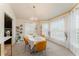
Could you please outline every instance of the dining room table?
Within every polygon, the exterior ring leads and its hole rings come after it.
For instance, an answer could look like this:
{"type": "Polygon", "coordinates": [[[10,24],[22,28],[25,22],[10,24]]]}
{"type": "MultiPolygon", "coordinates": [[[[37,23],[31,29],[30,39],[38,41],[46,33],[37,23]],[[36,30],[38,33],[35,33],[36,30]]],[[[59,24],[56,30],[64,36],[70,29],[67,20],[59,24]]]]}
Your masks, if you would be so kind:
{"type": "Polygon", "coordinates": [[[29,40],[28,39],[29,46],[30,44],[30,49],[32,49],[36,43],[43,41],[46,41],[45,37],[39,36],[27,35],[29,40]]]}

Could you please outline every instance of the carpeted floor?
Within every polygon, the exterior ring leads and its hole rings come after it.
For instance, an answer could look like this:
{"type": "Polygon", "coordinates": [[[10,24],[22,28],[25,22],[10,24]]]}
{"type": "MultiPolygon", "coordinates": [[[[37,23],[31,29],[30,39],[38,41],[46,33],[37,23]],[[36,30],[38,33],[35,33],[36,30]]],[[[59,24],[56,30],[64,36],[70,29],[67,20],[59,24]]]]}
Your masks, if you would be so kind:
{"type": "Polygon", "coordinates": [[[5,56],[11,56],[11,51],[12,53],[11,48],[11,44],[7,44],[4,46],[5,56]]]}
{"type": "Polygon", "coordinates": [[[25,46],[24,42],[16,43],[12,48],[12,55],[15,56],[73,56],[72,52],[71,52],[66,48],[57,44],[53,43],[49,41],[48,40],[47,45],[46,51],[39,53],[35,53],[31,54],[30,52],[30,48],[29,50],[28,45],[26,48],[25,50],[25,46]]]}

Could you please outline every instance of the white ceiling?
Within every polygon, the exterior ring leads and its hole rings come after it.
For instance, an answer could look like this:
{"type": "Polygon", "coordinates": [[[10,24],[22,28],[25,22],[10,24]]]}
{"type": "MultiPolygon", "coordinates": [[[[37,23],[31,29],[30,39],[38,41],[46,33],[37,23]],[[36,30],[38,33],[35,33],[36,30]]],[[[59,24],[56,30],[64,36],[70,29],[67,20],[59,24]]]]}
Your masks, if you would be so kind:
{"type": "Polygon", "coordinates": [[[36,17],[41,20],[47,20],[62,13],[67,11],[71,9],[75,4],[69,3],[37,3],[39,4],[28,3],[24,4],[26,3],[12,3],[14,4],[10,4],[12,9],[13,9],[13,10],[15,14],[16,18],[20,19],[24,19],[29,20],[29,18],[34,17],[36,17]],[[33,6],[34,4],[35,8],[34,10],[33,6]]]}

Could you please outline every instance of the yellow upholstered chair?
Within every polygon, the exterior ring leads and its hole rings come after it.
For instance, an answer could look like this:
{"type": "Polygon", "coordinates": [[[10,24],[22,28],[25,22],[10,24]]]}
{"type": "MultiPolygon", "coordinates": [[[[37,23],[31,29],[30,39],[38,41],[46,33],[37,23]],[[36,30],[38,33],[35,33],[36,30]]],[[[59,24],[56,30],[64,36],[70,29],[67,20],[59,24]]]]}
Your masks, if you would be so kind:
{"type": "Polygon", "coordinates": [[[28,40],[29,42],[29,40],[28,36],[25,36],[24,38],[25,46],[25,50],[26,52],[26,47],[30,48],[28,47],[30,47],[28,40]]]}
{"type": "Polygon", "coordinates": [[[28,36],[25,36],[24,39],[25,44],[28,45],[28,40],[29,40],[28,36]]]}
{"type": "Polygon", "coordinates": [[[46,49],[46,43],[48,42],[44,41],[40,41],[42,42],[37,42],[34,46],[34,51],[36,52],[40,52],[46,49]]]}

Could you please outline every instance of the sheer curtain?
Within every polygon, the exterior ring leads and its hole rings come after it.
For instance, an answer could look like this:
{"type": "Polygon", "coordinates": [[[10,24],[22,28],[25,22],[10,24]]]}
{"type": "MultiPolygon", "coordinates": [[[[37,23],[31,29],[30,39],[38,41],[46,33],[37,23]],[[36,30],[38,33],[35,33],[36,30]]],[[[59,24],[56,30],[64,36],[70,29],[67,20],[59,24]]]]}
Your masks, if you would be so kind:
{"type": "Polygon", "coordinates": [[[34,23],[28,23],[30,22],[26,23],[25,22],[25,26],[24,35],[32,34],[35,33],[36,29],[36,24],[34,23]]]}
{"type": "Polygon", "coordinates": [[[51,38],[53,38],[60,41],[65,41],[65,37],[64,30],[65,26],[64,25],[64,19],[65,18],[61,17],[56,20],[51,22],[50,26],[51,38]]]}

